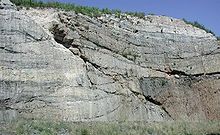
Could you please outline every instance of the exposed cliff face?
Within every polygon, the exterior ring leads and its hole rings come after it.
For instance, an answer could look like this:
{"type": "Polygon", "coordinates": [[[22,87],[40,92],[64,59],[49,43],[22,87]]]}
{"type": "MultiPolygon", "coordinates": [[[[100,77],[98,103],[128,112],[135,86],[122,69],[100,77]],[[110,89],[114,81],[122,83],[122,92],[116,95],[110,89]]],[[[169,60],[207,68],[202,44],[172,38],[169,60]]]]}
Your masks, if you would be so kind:
{"type": "Polygon", "coordinates": [[[0,38],[1,42],[0,51],[0,91],[0,119],[6,120],[19,117],[42,118],[70,121],[153,121],[176,120],[207,120],[220,119],[220,85],[220,48],[215,37],[204,31],[186,24],[182,20],[161,16],[148,16],[144,19],[139,19],[125,15],[120,18],[107,15],[97,18],[92,18],[72,12],[67,12],[57,11],[53,9],[36,9],[17,11],[11,10],[0,10],[0,24],[1,33],[0,38]]]}

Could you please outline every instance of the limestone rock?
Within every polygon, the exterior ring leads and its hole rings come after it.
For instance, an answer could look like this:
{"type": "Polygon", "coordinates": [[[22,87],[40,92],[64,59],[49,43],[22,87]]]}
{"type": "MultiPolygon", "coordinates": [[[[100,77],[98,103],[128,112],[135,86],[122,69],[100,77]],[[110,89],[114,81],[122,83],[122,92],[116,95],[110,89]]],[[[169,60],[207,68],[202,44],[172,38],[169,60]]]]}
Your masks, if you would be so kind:
{"type": "MultiPolygon", "coordinates": [[[[77,55],[73,53],[69,49],[65,48],[64,45],[58,44],[48,32],[45,27],[36,23],[24,13],[13,10],[0,10],[0,32],[1,30],[0,39],[0,76],[0,118],[1,122],[11,121],[20,117],[31,118],[42,118],[55,120],[74,121],[160,121],[170,118],[159,106],[148,103],[147,104],[140,101],[138,97],[128,89],[123,88],[123,82],[122,84],[116,81],[110,76],[102,74],[102,72],[96,69],[95,65],[91,64],[83,58],[79,51],[74,51],[77,55]],[[154,108],[150,110],[146,109],[149,106],[154,108]],[[105,82],[101,79],[106,78],[105,82]]],[[[68,42],[67,40],[63,40],[65,36],[61,36],[60,43],[68,42]]],[[[66,27],[60,27],[61,29],[66,27]]]]}
{"type": "Polygon", "coordinates": [[[219,94],[220,50],[219,46],[215,37],[211,34],[187,24],[181,20],[163,16],[147,16],[143,19],[126,15],[120,18],[118,18],[113,15],[104,15],[97,18],[93,18],[73,12],[66,12],[53,9],[35,9],[25,10],[18,11],[10,10],[0,10],[0,39],[1,43],[0,50],[0,119],[3,121],[16,119],[17,117],[34,118],[40,118],[70,121],[156,121],[179,120],[211,120],[220,119],[219,94]]]}
{"type": "Polygon", "coordinates": [[[9,1],[11,0],[0,0],[0,9],[7,9],[5,10],[10,9],[16,9],[16,8],[14,4],[9,1]]]}

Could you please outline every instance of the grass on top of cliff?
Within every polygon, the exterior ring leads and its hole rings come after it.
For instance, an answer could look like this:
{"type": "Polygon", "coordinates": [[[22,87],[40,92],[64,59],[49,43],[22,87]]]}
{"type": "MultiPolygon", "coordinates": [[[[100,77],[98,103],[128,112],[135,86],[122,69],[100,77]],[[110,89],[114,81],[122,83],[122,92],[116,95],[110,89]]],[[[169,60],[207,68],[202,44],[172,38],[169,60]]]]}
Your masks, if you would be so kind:
{"type": "MultiPolygon", "coordinates": [[[[52,2],[45,2],[34,0],[11,0],[11,2],[18,6],[31,7],[36,7],[49,8],[53,8],[62,9],[66,11],[75,11],[77,13],[81,13],[85,15],[87,15],[91,17],[97,17],[102,15],[103,14],[114,14],[119,17],[123,13],[121,10],[111,10],[107,8],[101,9],[95,7],[81,6],[69,3],[64,3],[56,2],[50,1],[52,2]]],[[[129,15],[134,16],[140,18],[145,18],[145,13],[141,12],[124,12],[125,13],[129,15]]]]}
{"type": "Polygon", "coordinates": [[[154,122],[150,123],[144,122],[126,122],[122,123],[100,122],[93,122],[87,123],[77,122],[73,123],[67,122],[60,122],[40,120],[29,120],[25,119],[27,120],[22,120],[16,121],[6,124],[6,126],[0,126],[0,134],[7,134],[28,135],[32,134],[45,135],[53,135],[57,134],[74,135],[149,135],[155,134],[160,135],[220,135],[220,122],[163,122],[158,122],[160,123],[154,122]]]}
{"type": "MultiPolygon", "coordinates": [[[[145,18],[145,13],[143,12],[123,12],[120,10],[111,10],[107,8],[101,9],[95,7],[81,6],[69,3],[64,3],[51,1],[47,2],[43,2],[39,0],[11,0],[15,5],[19,6],[23,6],[28,8],[31,7],[36,8],[34,7],[47,8],[54,8],[61,9],[67,11],[76,11],[74,12],[79,13],[92,17],[98,17],[102,15],[103,14],[113,14],[118,17],[119,17],[124,13],[128,15],[129,15],[140,18],[145,18]]],[[[203,25],[196,21],[192,22],[185,19],[183,19],[184,22],[193,26],[204,30],[208,33],[210,33],[214,35],[215,37],[215,33],[210,30],[203,25]]],[[[217,37],[219,41],[220,38],[218,37],[217,37]]]]}

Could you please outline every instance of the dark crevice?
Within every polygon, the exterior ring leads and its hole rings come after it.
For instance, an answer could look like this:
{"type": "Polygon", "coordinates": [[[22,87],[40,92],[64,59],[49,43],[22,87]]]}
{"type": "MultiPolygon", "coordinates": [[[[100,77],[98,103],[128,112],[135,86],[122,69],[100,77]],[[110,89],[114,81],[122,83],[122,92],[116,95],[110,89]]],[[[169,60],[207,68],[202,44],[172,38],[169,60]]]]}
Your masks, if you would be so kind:
{"type": "Polygon", "coordinates": [[[163,104],[161,102],[157,101],[150,96],[144,96],[146,100],[156,105],[161,106],[161,109],[173,120],[174,120],[171,115],[172,114],[168,114],[170,113],[166,110],[166,108],[162,106],[163,104]]]}
{"type": "Polygon", "coordinates": [[[191,76],[185,73],[186,72],[175,70],[170,71],[172,72],[167,72],[168,74],[173,75],[178,75],[187,76],[191,76]]]}
{"type": "Polygon", "coordinates": [[[42,96],[32,96],[28,98],[25,100],[25,103],[33,102],[35,100],[40,97],[42,96]]]}
{"type": "Polygon", "coordinates": [[[208,56],[220,54],[220,52],[213,52],[215,51],[208,53],[200,55],[201,56],[208,56]]]}
{"type": "Polygon", "coordinates": [[[10,106],[12,103],[11,104],[11,100],[9,97],[8,99],[2,100],[0,100],[0,110],[19,110],[10,106]]]}
{"type": "Polygon", "coordinates": [[[117,92],[115,91],[112,92],[103,90],[105,93],[110,94],[116,95],[120,95],[122,94],[117,94],[117,92]]]}
{"type": "Polygon", "coordinates": [[[220,77],[220,72],[214,72],[210,73],[205,73],[190,75],[195,77],[204,76],[208,76],[219,75],[220,77]]]}
{"type": "Polygon", "coordinates": [[[9,106],[3,106],[5,107],[0,107],[0,110],[18,110],[9,106]]]}
{"type": "Polygon", "coordinates": [[[150,96],[145,96],[144,94],[145,99],[150,102],[156,105],[161,106],[163,104],[159,102],[154,99],[150,96]]]}
{"type": "Polygon", "coordinates": [[[218,46],[216,49],[211,51],[207,53],[202,53],[201,56],[202,56],[212,55],[219,54],[220,52],[216,51],[220,49],[218,46]]]}
{"type": "Polygon", "coordinates": [[[12,103],[12,99],[11,98],[7,98],[7,99],[0,100],[0,110],[17,110],[14,108],[10,107],[10,106],[12,103]]]}
{"type": "Polygon", "coordinates": [[[9,49],[5,47],[0,47],[1,50],[4,50],[10,53],[16,54],[20,53],[24,53],[22,52],[20,52],[9,49]]]}
{"type": "Polygon", "coordinates": [[[11,108],[9,107],[11,100],[11,98],[7,98],[7,99],[0,100],[0,108],[5,108],[3,109],[11,108]]]}
{"type": "Polygon", "coordinates": [[[88,74],[87,73],[87,77],[89,81],[92,86],[92,87],[89,88],[94,88],[94,84],[95,85],[91,80],[88,74]]]}
{"type": "MultiPolygon", "coordinates": [[[[172,117],[170,113],[169,115],[169,113],[166,109],[166,108],[162,106],[163,104],[161,102],[157,101],[150,96],[147,96],[143,95],[145,98],[145,100],[149,101],[149,102],[154,104],[155,105],[160,106],[163,111],[173,120],[175,119],[173,118],[172,117]]],[[[132,91],[135,95],[136,96],[137,96],[141,93],[139,93],[132,91]]]]}
{"type": "Polygon", "coordinates": [[[11,31],[3,29],[2,31],[10,33],[13,32],[24,35],[24,36],[29,37],[33,40],[36,41],[45,41],[49,39],[49,38],[48,34],[46,37],[41,36],[43,37],[37,38],[35,37],[29,33],[25,31],[13,30],[9,30],[11,31]]]}
{"type": "Polygon", "coordinates": [[[164,106],[163,108],[162,106],[162,110],[165,112],[166,112],[167,115],[173,120],[175,119],[170,115],[172,114],[169,114],[169,113],[164,106]]]}
{"type": "Polygon", "coordinates": [[[67,48],[68,48],[63,42],[63,41],[59,39],[54,35],[54,39],[57,43],[61,44],[67,48]]]}
{"type": "Polygon", "coordinates": [[[71,39],[64,41],[63,37],[64,38],[63,36],[61,40],[59,36],[61,35],[58,35],[54,34],[54,40],[58,43],[63,45],[64,47],[69,48],[70,48],[73,41],[73,39],[71,39]]]}
{"type": "MultiPolygon", "coordinates": [[[[26,32],[23,32],[23,34],[30,37],[36,41],[44,41],[42,36],[40,39],[36,38],[32,35],[26,32]]],[[[46,38],[46,39],[47,40],[49,37],[46,38]]]]}
{"type": "Polygon", "coordinates": [[[91,64],[91,65],[97,69],[101,68],[101,66],[97,65],[97,64],[90,61],[89,60],[89,59],[82,55],[79,57],[86,63],[87,62],[91,64]]]}
{"type": "Polygon", "coordinates": [[[134,33],[138,33],[139,31],[138,30],[134,30],[134,33]]]}
{"type": "Polygon", "coordinates": [[[156,69],[150,68],[150,69],[160,72],[165,73],[169,75],[175,75],[188,76],[192,76],[187,74],[185,72],[176,70],[171,70],[170,68],[170,71],[160,70],[162,69],[156,69]]]}
{"type": "Polygon", "coordinates": [[[169,75],[177,75],[184,76],[192,78],[194,77],[207,76],[220,75],[220,72],[216,72],[206,73],[192,74],[188,74],[182,71],[176,70],[172,70],[168,72],[169,71],[165,71],[160,69],[157,69],[149,68],[156,71],[165,73],[169,75]]]}
{"type": "Polygon", "coordinates": [[[18,109],[11,107],[10,106],[14,104],[16,104],[20,102],[29,103],[30,102],[34,102],[32,101],[37,100],[42,101],[46,103],[46,102],[37,98],[42,97],[40,96],[32,96],[21,100],[18,100],[16,101],[11,98],[3,99],[5,100],[0,100],[0,111],[1,109],[6,110],[18,110],[18,109]]]}
{"type": "Polygon", "coordinates": [[[68,39],[64,40],[64,39],[67,34],[64,29],[60,29],[59,26],[59,24],[54,24],[52,30],[51,28],[52,32],[51,32],[54,36],[54,40],[58,43],[63,45],[64,47],[69,48],[70,47],[72,42],[73,42],[73,39],[66,40],[68,39]]]}

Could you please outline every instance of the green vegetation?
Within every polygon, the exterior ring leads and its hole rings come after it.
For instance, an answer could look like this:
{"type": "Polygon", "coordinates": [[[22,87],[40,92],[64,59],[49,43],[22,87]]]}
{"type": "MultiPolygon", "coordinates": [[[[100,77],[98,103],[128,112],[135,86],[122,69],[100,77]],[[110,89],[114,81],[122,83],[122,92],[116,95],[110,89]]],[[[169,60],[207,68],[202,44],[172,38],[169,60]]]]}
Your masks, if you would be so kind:
{"type": "Polygon", "coordinates": [[[183,18],[183,20],[184,22],[193,26],[204,30],[208,33],[210,33],[214,35],[215,37],[215,33],[211,31],[211,30],[207,28],[203,25],[196,21],[192,22],[191,21],[187,21],[187,20],[183,18]]]}
{"type": "MultiPolygon", "coordinates": [[[[31,7],[36,8],[36,7],[43,8],[54,8],[61,9],[67,11],[74,11],[77,13],[81,13],[85,15],[87,15],[91,17],[98,17],[102,15],[103,14],[113,14],[118,17],[120,17],[122,14],[123,13],[136,17],[141,18],[145,18],[145,13],[141,12],[123,12],[119,10],[111,10],[107,8],[101,9],[95,7],[81,6],[73,4],[67,3],[63,3],[52,1],[47,2],[43,2],[39,0],[11,0],[15,5],[19,6],[23,6],[29,8],[31,7]]],[[[182,20],[186,22],[184,23],[190,24],[195,27],[205,30],[208,33],[215,35],[215,33],[208,29],[203,25],[196,21],[192,22],[188,21],[185,19],[182,20]]],[[[220,40],[220,37],[217,37],[218,40],[220,40]]],[[[154,15],[152,13],[148,15],[154,15]]]]}
{"type": "MultiPolygon", "coordinates": [[[[123,12],[119,10],[111,10],[107,8],[101,9],[95,7],[81,6],[73,4],[68,3],[52,2],[45,2],[34,0],[11,0],[14,4],[18,6],[30,7],[37,8],[35,7],[46,8],[54,8],[61,9],[67,11],[75,11],[77,13],[81,13],[85,15],[87,15],[91,17],[97,17],[102,15],[103,14],[114,14],[118,17],[120,17],[123,12]]],[[[139,12],[125,12],[128,14],[132,16],[139,17],[139,18],[143,18],[145,17],[145,13],[139,12]]]]}
{"type": "Polygon", "coordinates": [[[7,124],[4,126],[0,126],[0,133],[9,133],[20,135],[27,135],[31,134],[48,135],[60,134],[81,135],[137,135],[145,135],[149,134],[168,135],[197,135],[216,134],[216,135],[220,134],[220,122],[213,122],[215,121],[205,122],[162,122],[158,123],[154,122],[150,123],[142,122],[113,123],[109,122],[109,123],[102,122],[84,123],[78,122],[72,123],[68,122],[64,123],[65,122],[59,122],[39,120],[29,120],[25,120],[15,121],[7,124]]]}

